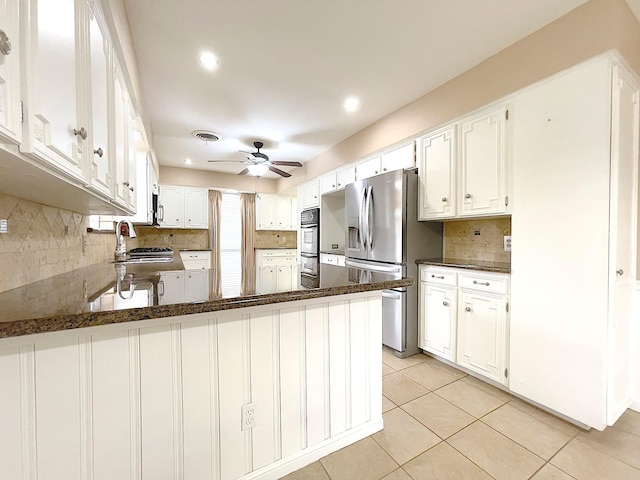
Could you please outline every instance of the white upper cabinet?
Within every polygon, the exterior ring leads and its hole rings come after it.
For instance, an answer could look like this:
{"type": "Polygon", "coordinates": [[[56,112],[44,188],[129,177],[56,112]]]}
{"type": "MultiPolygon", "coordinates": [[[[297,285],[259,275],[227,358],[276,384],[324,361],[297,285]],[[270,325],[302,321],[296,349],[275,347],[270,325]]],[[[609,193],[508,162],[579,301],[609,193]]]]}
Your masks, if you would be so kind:
{"type": "Polygon", "coordinates": [[[351,164],[336,170],[336,190],[340,190],[344,189],[346,185],[355,182],[356,176],[356,170],[355,165],[351,164]]]}
{"type": "Polygon", "coordinates": [[[456,122],[428,133],[418,139],[417,153],[420,181],[419,206],[419,220],[426,220],[462,217],[477,217],[510,213],[509,200],[509,180],[506,150],[506,109],[504,105],[497,105],[474,113],[456,122]]]}
{"type": "Polygon", "coordinates": [[[297,220],[297,216],[293,213],[297,206],[297,201],[295,197],[285,195],[263,194],[256,195],[256,230],[296,230],[297,220]]]}
{"type": "Polygon", "coordinates": [[[457,148],[456,125],[452,124],[428,134],[418,139],[417,152],[419,172],[419,220],[425,220],[455,217],[456,211],[456,182],[457,148]]]}
{"type": "Polygon", "coordinates": [[[319,180],[314,181],[310,182],[303,185],[299,188],[298,193],[302,200],[302,208],[307,208],[318,207],[319,205],[320,192],[319,187],[319,180]]]}
{"type": "Polygon", "coordinates": [[[207,228],[208,224],[208,192],[206,189],[185,187],[184,192],[184,207],[185,205],[184,224],[184,228],[207,228]]]}
{"type": "Polygon", "coordinates": [[[110,149],[114,158],[115,172],[115,194],[114,199],[116,203],[126,208],[130,204],[131,185],[129,181],[129,161],[128,157],[129,151],[127,142],[128,136],[128,101],[126,88],[119,72],[114,65],[114,70],[112,120],[112,134],[110,140],[110,149]]]}
{"type": "Polygon", "coordinates": [[[460,164],[459,215],[464,216],[476,216],[506,213],[508,208],[505,142],[505,122],[506,110],[502,105],[481,111],[470,117],[463,119],[460,123],[460,151],[459,160],[460,164]]]}
{"type": "Polygon", "coordinates": [[[89,149],[89,186],[110,197],[113,197],[113,173],[114,167],[110,153],[109,136],[109,120],[108,113],[109,109],[110,91],[109,85],[113,80],[110,65],[112,52],[105,26],[100,11],[93,7],[90,12],[89,35],[89,59],[91,102],[91,111],[90,134],[91,145],[89,149]]]}
{"type": "Polygon", "coordinates": [[[366,158],[357,162],[356,167],[356,180],[359,180],[371,177],[380,174],[382,170],[381,163],[381,154],[376,154],[376,155],[366,158]]]}
{"type": "Polygon", "coordinates": [[[20,84],[20,43],[18,34],[19,0],[1,0],[0,5],[0,139],[18,144],[22,139],[20,84]]]}
{"type": "Polygon", "coordinates": [[[384,172],[415,167],[415,144],[412,139],[410,142],[398,145],[388,150],[382,152],[381,159],[381,171],[384,172]]]}
{"type": "Polygon", "coordinates": [[[23,151],[72,177],[82,179],[84,174],[84,151],[87,147],[88,128],[86,106],[86,75],[81,67],[82,59],[78,56],[86,47],[83,36],[88,18],[88,4],[73,0],[25,0],[27,17],[31,22],[25,34],[25,83],[28,90],[22,94],[25,98],[25,136],[21,147],[23,151]]]}
{"type": "Polygon", "coordinates": [[[169,228],[185,228],[204,229],[208,228],[208,190],[203,188],[161,185],[159,191],[159,220],[160,227],[169,228]]]}
{"type": "Polygon", "coordinates": [[[336,171],[331,171],[321,177],[320,182],[320,191],[321,195],[322,195],[336,191],[337,187],[336,171]]]}

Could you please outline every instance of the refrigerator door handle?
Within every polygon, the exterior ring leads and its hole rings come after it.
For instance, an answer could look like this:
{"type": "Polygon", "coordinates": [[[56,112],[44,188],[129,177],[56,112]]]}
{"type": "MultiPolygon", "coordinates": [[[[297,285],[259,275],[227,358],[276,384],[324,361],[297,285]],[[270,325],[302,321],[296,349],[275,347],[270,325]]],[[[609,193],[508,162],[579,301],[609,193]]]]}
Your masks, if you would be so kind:
{"type": "Polygon", "coordinates": [[[373,247],[373,228],[375,228],[373,221],[370,223],[371,204],[373,196],[372,186],[369,186],[368,189],[366,209],[367,236],[368,237],[369,251],[371,251],[373,247]]]}
{"type": "Polygon", "coordinates": [[[357,260],[347,259],[346,262],[346,266],[351,267],[360,268],[372,271],[387,273],[402,273],[402,265],[395,265],[375,264],[356,261],[357,260]]]}
{"type": "Polygon", "coordinates": [[[362,245],[365,251],[367,246],[367,240],[365,218],[366,194],[366,187],[361,190],[361,198],[359,216],[359,228],[362,245]]]}

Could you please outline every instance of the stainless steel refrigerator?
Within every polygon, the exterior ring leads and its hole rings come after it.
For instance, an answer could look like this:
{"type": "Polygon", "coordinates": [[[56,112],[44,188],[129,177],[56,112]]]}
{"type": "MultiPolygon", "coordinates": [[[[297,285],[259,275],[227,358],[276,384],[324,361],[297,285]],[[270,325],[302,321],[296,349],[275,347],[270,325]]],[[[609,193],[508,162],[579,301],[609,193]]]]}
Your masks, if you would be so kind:
{"type": "Polygon", "coordinates": [[[395,350],[396,356],[403,357],[418,353],[418,269],[415,261],[420,258],[440,258],[443,252],[443,227],[441,222],[417,222],[418,182],[417,169],[394,171],[347,185],[345,189],[345,214],[346,228],[345,251],[350,278],[355,281],[381,274],[392,275],[397,278],[408,277],[414,279],[414,286],[383,291],[382,303],[383,317],[383,344],[395,350]]]}

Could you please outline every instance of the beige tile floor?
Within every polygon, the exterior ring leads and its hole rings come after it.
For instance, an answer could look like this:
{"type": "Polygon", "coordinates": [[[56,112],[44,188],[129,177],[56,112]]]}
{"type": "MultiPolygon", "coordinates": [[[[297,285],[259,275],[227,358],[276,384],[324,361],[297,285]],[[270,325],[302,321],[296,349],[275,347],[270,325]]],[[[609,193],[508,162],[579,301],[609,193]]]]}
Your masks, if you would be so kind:
{"type": "Polygon", "coordinates": [[[529,405],[504,392],[425,355],[418,355],[405,359],[398,359],[386,348],[383,352],[383,404],[384,430],[323,458],[285,478],[289,480],[473,480],[477,479],[592,480],[640,480],[640,413],[628,410],[615,425],[601,432],[595,430],[585,431],[529,405]]]}

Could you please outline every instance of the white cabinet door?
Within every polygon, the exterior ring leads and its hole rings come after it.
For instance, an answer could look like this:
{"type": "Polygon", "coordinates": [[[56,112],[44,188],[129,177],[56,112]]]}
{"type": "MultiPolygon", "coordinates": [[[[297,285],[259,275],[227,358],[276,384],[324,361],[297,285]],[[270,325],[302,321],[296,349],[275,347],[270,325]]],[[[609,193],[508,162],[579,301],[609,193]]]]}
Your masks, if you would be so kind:
{"type": "Polygon", "coordinates": [[[332,171],[322,176],[320,180],[320,192],[322,195],[336,191],[337,185],[336,172],[332,171]]]}
{"type": "Polygon", "coordinates": [[[292,291],[292,274],[291,276],[292,267],[289,265],[279,265],[277,268],[277,292],[292,291]]]}
{"type": "Polygon", "coordinates": [[[89,157],[89,187],[108,196],[113,197],[113,183],[115,179],[113,175],[114,166],[109,145],[109,95],[112,71],[110,67],[111,47],[103,20],[92,3],[89,27],[89,67],[91,83],[91,112],[89,157]]]}
{"type": "Polygon", "coordinates": [[[277,218],[277,196],[269,194],[258,194],[256,197],[256,230],[271,230],[275,229],[277,218]]]}
{"type": "Polygon", "coordinates": [[[20,149],[73,178],[81,181],[84,177],[84,151],[87,147],[88,125],[81,123],[88,120],[79,99],[84,97],[85,85],[79,85],[77,80],[81,76],[78,71],[79,60],[77,56],[84,46],[80,42],[82,29],[80,25],[88,7],[86,3],[69,0],[32,0],[26,3],[25,17],[30,23],[25,34],[25,76],[26,80],[25,125],[25,137],[20,149]]]}
{"type": "Polygon", "coordinates": [[[356,180],[359,180],[372,177],[381,173],[381,155],[379,154],[374,156],[364,159],[358,162],[356,166],[356,180]]]}
{"type": "Polygon", "coordinates": [[[461,289],[459,293],[458,304],[458,314],[457,363],[463,366],[501,383],[506,384],[505,359],[506,335],[507,328],[506,315],[506,301],[504,296],[488,294],[461,289]]]}
{"type": "Polygon", "coordinates": [[[159,204],[160,205],[159,222],[161,227],[180,228],[184,225],[183,217],[184,207],[184,192],[181,187],[169,186],[160,185],[159,204]]]}
{"type": "Polygon", "coordinates": [[[209,274],[208,270],[189,270],[184,273],[185,301],[188,302],[198,302],[207,301],[209,298],[209,274]]]}
{"type": "Polygon", "coordinates": [[[301,187],[302,203],[303,208],[309,208],[318,207],[319,203],[319,181],[316,180],[306,184],[301,187]]]}
{"type": "Polygon", "coordinates": [[[158,301],[159,305],[163,305],[181,303],[184,301],[184,272],[180,271],[171,271],[169,272],[160,272],[160,279],[158,285],[158,301]]]}
{"type": "Polygon", "coordinates": [[[113,112],[112,127],[112,132],[110,142],[110,149],[113,155],[115,172],[114,199],[117,204],[123,207],[128,208],[130,201],[130,183],[128,180],[129,170],[127,137],[128,135],[128,122],[127,93],[124,81],[121,72],[114,67],[114,92],[112,112],[113,112]]]}
{"type": "Polygon", "coordinates": [[[341,168],[336,171],[336,190],[344,189],[346,185],[355,182],[356,178],[356,166],[353,164],[345,167],[341,168]]]}
{"type": "Polygon", "coordinates": [[[475,216],[493,214],[506,213],[508,204],[507,195],[505,132],[505,107],[499,106],[480,112],[460,122],[460,186],[458,198],[460,216],[475,216]]]}
{"type": "Polygon", "coordinates": [[[277,221],[276,230],[294,230],[292,214],[292,196],[278,195],[276,199],[277,213],[277,221]]]}
{"type": "Polygon", "coordinates": [[[19,18],[19,0],[2,0],[0,4],[0,29],[6,36],[9,42],[1,46],[0,53],[0,137],[18,145],[22,140],[21,110],[20,71],[20,61],[19,18]]]}
{"type": "Polygon", "coordinates": [[[259,268],[257,283],[257,293],[261,294],[266,293],[272,293],[276,292],[277,286],[277,267],[271,266],[265,266],[259,268]]]}
{"type": "Polygon", "coordinates": [[[456,178],[457,148],[456,125],[453,124],[423,136],[418,141],[417,151],[419,174],[419,219],[424,220],[456,217],[456,178]]]}
{"type": "Polygon", "coordinates": [[[382,172],[411,168],[415,167],[415,145],[413,140],[406,144],[398,146],[388,151],[382,152],[381,162],[382,172]]]}
{"type": "Polygon", "coordinates": [[[207,228],[208,224],[208,193],[206,189],[196,188],[184,188],[184,206],[185,210],[184,215],[184,228],[207,228]]]}
{"type": "Polygon", "coordinates": [[[456,298],[457,290],[453,287],[438,285],[420,281],[420,308],[419,312],[420,318],[420,330],[419,347],[451,361],[456,362],[457,309],[456,298]]]}

